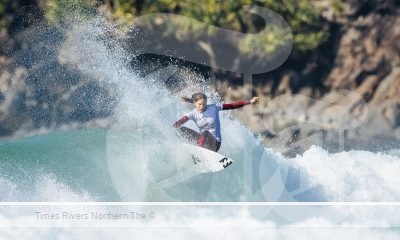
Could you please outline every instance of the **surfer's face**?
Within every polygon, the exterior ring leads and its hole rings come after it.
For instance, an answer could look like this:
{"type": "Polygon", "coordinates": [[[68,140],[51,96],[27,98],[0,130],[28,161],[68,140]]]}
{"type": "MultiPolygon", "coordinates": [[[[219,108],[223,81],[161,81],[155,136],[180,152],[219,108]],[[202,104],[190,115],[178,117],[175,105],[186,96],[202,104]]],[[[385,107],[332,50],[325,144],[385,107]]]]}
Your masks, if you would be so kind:
{"type": "Polygon", "coordinates": [[[200,99],[198,100],[194,103],[198,112],[203,112],[205,109],[207,102],[205,99],[200,99]]]}

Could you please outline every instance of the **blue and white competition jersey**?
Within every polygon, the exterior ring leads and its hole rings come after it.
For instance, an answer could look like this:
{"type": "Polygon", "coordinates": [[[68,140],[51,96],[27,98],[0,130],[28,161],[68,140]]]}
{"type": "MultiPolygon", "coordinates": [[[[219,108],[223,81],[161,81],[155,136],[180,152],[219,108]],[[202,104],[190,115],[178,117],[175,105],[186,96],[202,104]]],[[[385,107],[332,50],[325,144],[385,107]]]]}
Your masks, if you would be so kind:
{"type": "Polygon", "coordinates": [[[207,105],[205,111],[201,112],[199,112],[195,109],[184,115],[186,116],[191,120],[193,120],[199,128],[200,129],[200,133],[202,133],[206,130],[208,130],[220,143],[221,141],[220,122],[219,117],[219,113],[223,108],[223,104],[221,103],[217,103],[215,104],[211,104],[207,105]]]}

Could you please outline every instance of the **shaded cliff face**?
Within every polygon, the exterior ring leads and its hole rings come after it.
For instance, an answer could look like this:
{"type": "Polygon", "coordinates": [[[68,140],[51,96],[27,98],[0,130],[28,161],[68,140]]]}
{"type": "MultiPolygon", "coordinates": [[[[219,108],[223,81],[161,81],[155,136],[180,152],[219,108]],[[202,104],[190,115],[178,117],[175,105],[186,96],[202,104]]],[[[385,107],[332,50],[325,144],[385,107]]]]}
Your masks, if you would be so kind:
{"type": "Polygon", "coordinates": [[[18,132],[19,137],[26,132],[34,132],[40,129],[45,132],[53,130],[64,126],[77,127],[95,119],[108,118],[112,113],[116,100],[107,87],[99,83],[98,79],[86,75],[69,65],[64,63],[61,46],[67,37],[65,29],[44,24],[37,23],[22,31],[10,39],[5,34],[1,38],[3,45],[0,67],[1,71],[0,78],[0,120],[1,124],[0,131],[0,136],[9,136],[18,132]]]}
{"type": "MultiPolygon", "coordinates": [[[[354,148],[364,148],[382,150],[398,145],[400,134],[400,27],[399,3],[395,1],[350,1],[345,4],[343,13],[335,16],[328,7],[325,13],[327,24],[331,30],[331,41],[318,49],[309,57],[304,65],[298,70],[289,66],[281,72],[268,75],[273,80],[260,85],[255,91],[260,95],[268,91],[273,97],[268,98],[269,102],[258,107],[252,118],[246,118],[250,111],[239,115],[255,131],[261,133],[266,144],[275,146],[295,153],[298,148],[292,144],[296,141],[303,149],[312,144],[324,145],[333,151],[354,148]],[[314,86],[322,86],[316,90],[314,86]],[[342,92],[347,89],[352,92],[342,92]]],[[[263,80],[261,76],[257,78],[263,80]]]]}
{"type": "MultiPolygon", "coordinates": [[[[296,153],[312,144],[323,145],[334,151],[344,148],[362,148],[367,147],[379,149],[386,146],[395,146],[400,134],[400,58],[400,15],[398,1],[365,1],[345,1],[342,13],[336,13],[328,3],[324,5],[324,1],[317,1],[323,8],[324,28],[331,33],[329,39],[314,51],[304,54],[293,53],[290,59],[282,66],[273,72],[253,76],[254,87],[244,86],[238,74],[228,74],[217,72],[212,82],[227,103],[247,97],[251,92],[262,98],[259,105],[235,111],[235,114],[269,146],[288,152],[296,153]],[[340,92],[345,89],[351,92],[340,92]],[[295,141],[299,146],[292,145],[295,141]]],[[[95,77],[86,75],[65,62],[59,48],[66,38],[65,31],[58,28],[43,25],[29,28],[16,34],[11,38],[3,34],[0,38],[0,123],[0,136],[10,136],[21,130],[35,131],[39,129],[57,129],[64,125],[78,127],[95,120],[102,119],[108,123],[112,116],[117,100],[111,90],[102,84],[95,77]]],[[[168,75],[168,79],[159,78],[172,93],[179,95],[182,89],[190,88],[191,79],[199,78],[190,69],[197,68],[197,73],[202,74],[207,79],[214,69],[189,63],[164,60],[142,55],[132,61],[134,71],[140,70],[142,75],[148,75],[156,69],[160,71],[167,65],[171,65],[180,70],[168,75]]],[[[101,126],[96,123],[90,126],[101,126]]],[[[130,44],[130,48],[138,47],[130,44]]]]}

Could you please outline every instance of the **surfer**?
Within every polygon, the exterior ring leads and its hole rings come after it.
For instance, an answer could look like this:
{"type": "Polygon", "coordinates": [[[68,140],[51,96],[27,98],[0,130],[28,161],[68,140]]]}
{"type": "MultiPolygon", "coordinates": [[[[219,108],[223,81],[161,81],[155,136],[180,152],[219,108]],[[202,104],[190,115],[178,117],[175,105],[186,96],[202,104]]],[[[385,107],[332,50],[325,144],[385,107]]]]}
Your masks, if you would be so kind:
{"type": "Polygon", "coordinates": [[[250,104],[254,104],[258,102],[258,97],[254,97],[250,100],[242,101],[228,104],[216,103],[207,105],[207,96],[202,93],[194,93],[191,98],[183,97],[184,101],[194,104],[196,108],[179,119],[173,126],[178,129],[178,134],[193,142],[197,141],[197,145],[210,150],[217,152],[221,145],[221,139],[219,113],[220,110],[227,110],[239,108],[250,104]],[[194,121],[199,128],[200,133],[192,129],[181,126],[189,120],[194,121]]]}

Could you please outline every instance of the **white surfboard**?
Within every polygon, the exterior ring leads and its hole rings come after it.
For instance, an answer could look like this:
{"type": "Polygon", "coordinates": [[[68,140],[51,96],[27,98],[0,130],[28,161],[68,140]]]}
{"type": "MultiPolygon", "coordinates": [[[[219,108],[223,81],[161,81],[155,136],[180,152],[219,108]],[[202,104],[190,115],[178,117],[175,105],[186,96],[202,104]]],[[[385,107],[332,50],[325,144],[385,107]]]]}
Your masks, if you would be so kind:
{"type": "Polygon", "coordinates": [[[191,161],[194,166],[195,171],[201,173],[213,172],[217,172],[223,170],[228,167],[233,163],[233,160],[223,155],[213,151],[200,147],[184,143],[181,143],[182,148],[182,152],[187,156],[187,161],[191,161]]]}
{"type": "Polygon", "coordinates": [[[223,170],[228,167],[233,163],[233,160],[225,156],[220,154],[197,146],[184,143],[179,143],[181,144],[176,145],[175,165],[177,172],[170,176],[163,179],[159,179],[156,184],[158,188],[166,189],[187,181],[192,178],[199,176],[200,174],[216,172],[223,170]]]}

